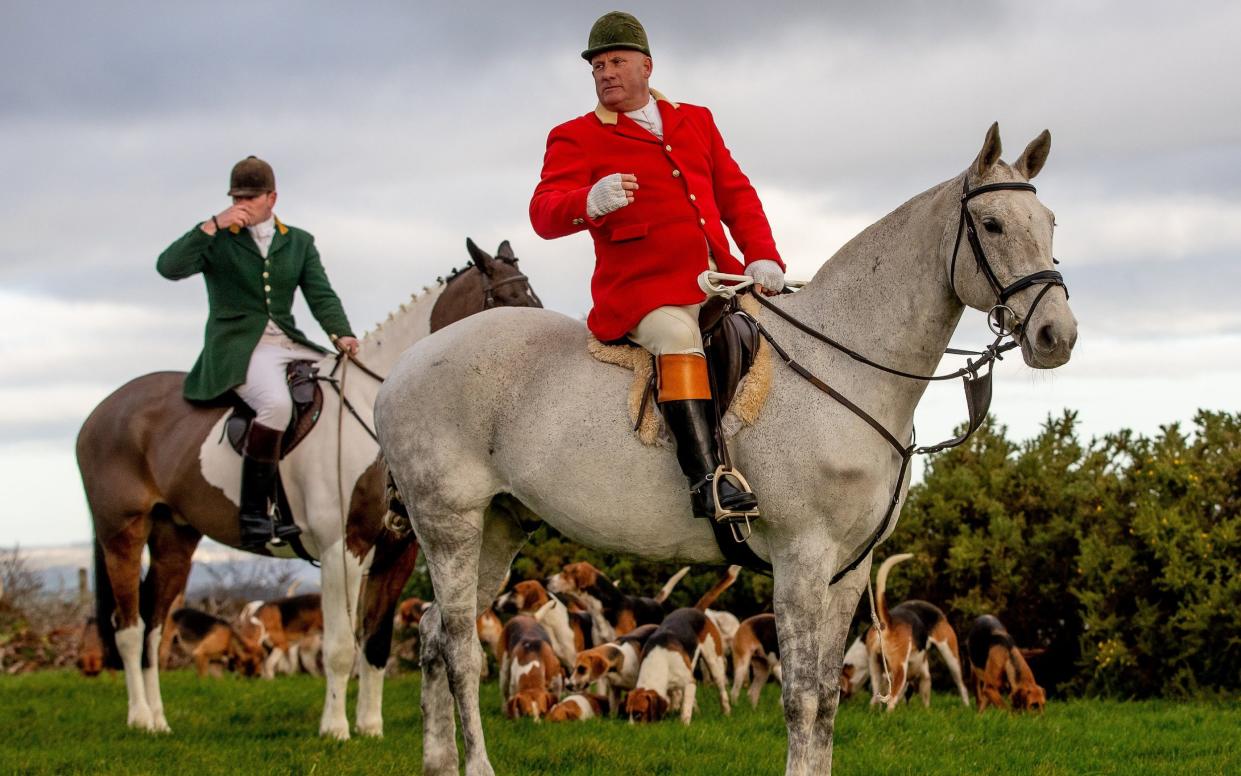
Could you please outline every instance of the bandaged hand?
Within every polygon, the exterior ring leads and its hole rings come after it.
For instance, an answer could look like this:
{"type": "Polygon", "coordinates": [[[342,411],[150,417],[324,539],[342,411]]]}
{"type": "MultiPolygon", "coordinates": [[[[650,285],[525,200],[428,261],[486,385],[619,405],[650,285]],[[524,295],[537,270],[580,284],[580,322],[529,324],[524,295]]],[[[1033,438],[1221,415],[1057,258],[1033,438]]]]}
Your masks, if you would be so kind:
{"type": "Polygon", "coordinates": [[[628,205],[634,200],[634,193],[638,187],[635,175],[615,173],[602,178],[593,185],[588,195],[587,204],[587,215],[592,219],[596,219],[628,205]]]}

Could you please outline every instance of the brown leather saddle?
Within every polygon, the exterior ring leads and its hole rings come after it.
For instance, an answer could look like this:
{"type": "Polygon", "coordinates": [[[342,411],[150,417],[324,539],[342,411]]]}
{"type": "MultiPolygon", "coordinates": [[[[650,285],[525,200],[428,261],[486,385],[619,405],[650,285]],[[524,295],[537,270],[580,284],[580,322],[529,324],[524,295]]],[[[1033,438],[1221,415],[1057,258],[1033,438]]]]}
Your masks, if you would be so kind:
{"type": "Polygon", "coordinates": [[[728,409],[736,393],[739,384],[751,368],[758,352],[760,336],[756,323],[749,315],[741,311],[736,297],[727,300],[717,297],[713,297],[700,308],[699,322],[702,332],[713,396],[717,409],[717,416],[722,416],[728,409]]]}
{"type": "MultiPolygon", "coordinates": [[[[317,378],[317,369],[312,361],[294,361],[287,366],[286,377],[293,403],[293,414],[282,440],[280,458],[284,458],[304,439],[313,428],[320,416],[323,402],[323,394],[317,378]]],[[[243,452],[244,444],[255,415],[255,411],[240,398],[236,398],[233,413],[226,419],[225,434],[230,444],[239,455],[243,452]]]]}

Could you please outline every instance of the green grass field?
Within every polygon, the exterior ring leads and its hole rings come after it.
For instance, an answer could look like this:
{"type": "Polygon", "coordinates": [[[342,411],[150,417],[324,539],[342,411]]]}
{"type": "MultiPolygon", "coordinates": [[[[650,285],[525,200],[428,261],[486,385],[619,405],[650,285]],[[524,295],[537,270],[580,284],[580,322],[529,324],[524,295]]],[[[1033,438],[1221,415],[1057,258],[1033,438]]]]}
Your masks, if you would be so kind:
{"type": "MultiPolygon", "coordinates": [[[[64,671],[0,678],[0,773],[258,774],[417,773],[420,769],[420,721],[417,677],[407,676],[387,682],[384,738],[333,742],[316,737],[323,682],[305,675],[268,682],[227,677],[200,681],[191,671],[166,673],[163,684],[172,735],[155,737],[125,729],[125,687],[119,673],[90,680],[64,671]]],[[[887,715],[870,711],[860,698],[844,705],[837,719],[836,774],[1241,774],[1241,709],[1237,704],[1085,701],[1052,702],[1043,716],[976,715],[947,695],[937,695],[929,711],[917,703],[887,715]]],[[[483,690],[484,723],[493,763],[500,774],[781,774],[786,746],[776,687],[768,686],[757,712],[744,703],[730,718],[722,717],[715,692],[699,689],[700,712],[688,730],[675,721],[636,727],[614,719],[559,725],[507,721],[499,712],[498,690],[493,681],[483,690]]]]}

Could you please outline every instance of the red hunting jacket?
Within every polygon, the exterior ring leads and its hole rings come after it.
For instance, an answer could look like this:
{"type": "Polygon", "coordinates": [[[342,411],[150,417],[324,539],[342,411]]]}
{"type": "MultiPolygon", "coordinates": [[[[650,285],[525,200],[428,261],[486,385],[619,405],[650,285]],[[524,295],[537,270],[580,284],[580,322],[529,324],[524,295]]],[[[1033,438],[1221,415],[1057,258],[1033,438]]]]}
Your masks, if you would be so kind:
{"type": "Polygon", "coordinates": [[[697,304],[705,299],[696,277],[708,267],[708,245],[720,272],[742,274],[744,263],[731,255],[723,227],[727,225],[747,264],[764,258],[781,262],[766,216],[754,189],[726,147],[709,110],[698,106],[670,102],[654,91],[665,133],[662,141],[628,117],[600,108],[554,128],[549,135],[541,178],[530,203],[530,220],[536,233],[549,240],[589,229],[595,245],[596,264],[592,282],[593,307],[586,324],[602,342],[623,338],[647,313],[661,306],[697,304]],[[596,220],[586,214],[587,195],[596,180],[614,173],[635,173],[639,187],[634,202],[596,220]]]}

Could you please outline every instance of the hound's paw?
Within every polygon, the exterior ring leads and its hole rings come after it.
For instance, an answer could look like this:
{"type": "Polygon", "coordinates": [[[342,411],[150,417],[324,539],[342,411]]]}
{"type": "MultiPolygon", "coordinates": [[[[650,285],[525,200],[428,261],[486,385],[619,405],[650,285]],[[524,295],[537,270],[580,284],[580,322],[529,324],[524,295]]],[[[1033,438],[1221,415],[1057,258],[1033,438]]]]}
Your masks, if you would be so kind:
{"type": "Polygon", "coordinates": [[[171,734],[172,731],[163,712],[161,711],[154,714],[152,724],[150,731],[158,733],[164,733],[171,734]]]}

